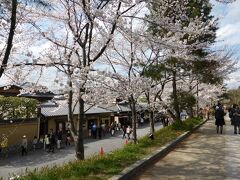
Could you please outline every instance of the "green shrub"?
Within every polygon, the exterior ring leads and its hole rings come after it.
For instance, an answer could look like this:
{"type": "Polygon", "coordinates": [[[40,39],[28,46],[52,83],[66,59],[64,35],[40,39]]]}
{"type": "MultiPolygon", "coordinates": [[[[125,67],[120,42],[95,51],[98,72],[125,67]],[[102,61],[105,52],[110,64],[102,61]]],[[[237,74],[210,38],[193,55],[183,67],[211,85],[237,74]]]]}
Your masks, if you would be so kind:
{"type": "Polygon", "coordinates": [[[203,119],[197,118],[191,118],[189,119],[188,119],[184,121],[177,121],[172,124],[172,128],[173,130],[182,131],[188,131],[192,130],[195,125],[199,124],[202,120],[203,119]]]}

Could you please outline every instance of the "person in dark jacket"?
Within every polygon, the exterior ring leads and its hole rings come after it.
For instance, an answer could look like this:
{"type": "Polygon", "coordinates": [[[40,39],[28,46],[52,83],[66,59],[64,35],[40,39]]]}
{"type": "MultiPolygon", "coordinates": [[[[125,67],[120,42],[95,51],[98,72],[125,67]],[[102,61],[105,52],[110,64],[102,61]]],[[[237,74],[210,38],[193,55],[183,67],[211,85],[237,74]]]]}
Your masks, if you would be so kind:
{"type": "Polygon", "coordinates": [[[237,129],[239,134],[240,134],[240,108],[237,106],[234,107],[236,108],[232,109],[232,113],[231,111],[232,115],[232,124],[234,127],[234,134],[237,134],[237,129]]]}
{"type": "Polygon", "coordinates": [[[50,151],[54,153],[55,143],[56,142],[55,139],[55,135],[52,128],[51,130],[50,128],[49,140],[50,142],[49,147],[49,151],[47,152],[51,152],[50,151]]]}
{"type": "Polygon", "coordinates": [[[222,134],[223,130],[223,125],[225,125],[224,117],[225,115],[223,107],[219,102],[218,104],[215,108],[215,117],[216,121],[215,119],[215,124],[217,127],[216,126],[217,133],[219,133],[219,129],[221,134],[222,134]]]}
{"type": "Polygon", "coordinates": [[[229,117],[231,121],[231,125],[234,125],[234,118],[237,107],[237,104],[233,104],[231,108],[229,108],[229,117]]]}
{"type": "Polygon", "coordinates": [[[100,140],[102,137],[102,124],[100,124],[98,128],[98,136],[100,140]]]}

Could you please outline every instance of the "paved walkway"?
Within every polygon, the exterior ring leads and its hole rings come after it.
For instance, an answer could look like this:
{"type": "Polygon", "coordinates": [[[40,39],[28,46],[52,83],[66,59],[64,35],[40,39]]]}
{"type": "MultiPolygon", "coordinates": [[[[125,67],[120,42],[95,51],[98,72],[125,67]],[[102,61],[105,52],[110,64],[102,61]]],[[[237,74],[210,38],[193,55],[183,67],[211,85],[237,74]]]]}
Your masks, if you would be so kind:
{"type": "MultiPolygon", "coordinates": [[[[3,178],[3,180],[7,179],[7,178],[12,176],[12,174],[19,174],[24,173],[26,169],[30,170],[34,170],[36,168],[40,168],[46,166],[60,165],[75,159],[75,151],[73,146],[61,150],[54,153],[49,153],[42,151],[44,150],[39,150],[35,152],[31,152],[26,156],[23,157],[19,155],[14,156],[6,158],[0,158],[0,179],[3,178]]],[[[104,153],[108,153],[116,149],[123,147],[125,144],[125,139],[122,139],[122,134],[118,133],[112,137],[111,136],[101,140],[86,140],[84,144],[85,150],[85,156],[88,157],[95,154],[99,154],[100,148],[103,147],[104,153]]],[[[141,137],[149,133],[149,126],[141,126],[137,130],[138,137],[141,137]]],[[[162,127],[160,123],[156,123],[156,129],[160,129],[162,127]]]]}
{"type": "Polygon", "coordinates": [[[163,158],[143,172],[137,179],[147,180],[149,179],[154,180],[165,179],[163,180],[174,179],[180,180],[182,179],[187,180],[198,179],[203,180],[207,179],[218,180],[226,179],[231,180],[236,179],[240,179],[240,134],[236,135],[233,134],[233,128],[230,124],[229,119],[225,121],[227,124],[224,128],[223,134],[216,134],[215,126],[213,120],[209,121],[203,125],[200,129],[190,136],[176,148],[163,158]]]}

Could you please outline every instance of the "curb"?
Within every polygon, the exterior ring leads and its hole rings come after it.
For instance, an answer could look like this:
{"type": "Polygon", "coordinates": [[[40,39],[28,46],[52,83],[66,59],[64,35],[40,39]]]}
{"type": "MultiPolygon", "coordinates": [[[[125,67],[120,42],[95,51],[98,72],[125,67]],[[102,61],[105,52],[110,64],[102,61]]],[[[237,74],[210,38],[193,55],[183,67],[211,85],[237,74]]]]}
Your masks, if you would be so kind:
{"type": "Polygon", "coordinates": [[[204,120],[203,122],[198,125],[197,125],[190,131],[188,131],[179,136],[174,140],[168,143],[144,158],[136,162],[130,166],[126,168],[120,173],[117,175],[113,176],[108,180],[128,180],[132,178],[134,176],[140,171],[144,168],[151,164],[157,160],[164,156],[171,151],[173,147],[174,147],[189,136],[191,134],[209,120],[204,120]]]}

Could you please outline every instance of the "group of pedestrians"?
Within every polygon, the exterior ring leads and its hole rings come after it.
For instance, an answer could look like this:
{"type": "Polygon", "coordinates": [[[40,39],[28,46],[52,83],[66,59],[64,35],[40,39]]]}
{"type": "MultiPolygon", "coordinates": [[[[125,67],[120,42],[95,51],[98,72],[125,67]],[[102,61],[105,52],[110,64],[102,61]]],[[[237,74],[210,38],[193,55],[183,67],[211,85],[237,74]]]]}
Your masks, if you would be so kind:
{"type": "Polygon", "coordinates": [[[89,128],[89,137],[91,137],[95,139],[97,139],[97,135],[99,139],[101,139],[103,135],[104,137],[106,133],[110,133],[111,136],[115,136],[113,135],[118,131],[122,131],[123,135],[122,136],[123,139],[126,138],[130,139],[130,136],[132,132],[132,128],[128,125],[122,125],[119,123],[115,122],[112,122],[109,127],[102,123],[100,123],[98,127],[96,124],[97,123],[92,123],[89,128]]]}
{"type": "Polygon", "coordinates": [[[100,139],[106,135],[108,133],[110,133],[111,137],[112,135],[113,137],[116,132],[121,130],[121,124],[116,122],[117,121],[113,122],[112,122],[110,126],[108,126],[104,123],[100,123],[98,126],[95,122],[90,124],[89,129],[89,137],[91,137],[95,139],[97,139],[97,137],[100,139]]]}
{"type": "Polygon", "coordinates": [[[97,136],[99,139],[103,139],[101,138],[104,137],[106,133],[106,124],[102,123],[100,123],[98,127],[96,124],[97,123],[92,123],[89,128],[89,137],[91,137],[95,139],[97,139],[97,136]]]}
{"type": "MultiPolygon", "coordinates": [[[[51,152],[54,153],[55,151],[55,146],[57,149],[61,149],[61,145],[63,141],[63,132],[60,130],[57,131],[57,133],[54,133],[53,129],[50,129],[50,132],[43,137],[45,138],[42,138],[38,139],[35,135],[31,142],[33,151],[35,151],[42,143],[43,145],[43,149],[47,151],[47,152],[51,152]]],[[[30,144],[29,143],[26,135],[23,135],[21,146],[21,154],[22,156],[27,155],[27,154],[29,147],[30,144]]],[[[67,130],[66,135],[66,146],[70,146],[71,140],[71,135],[70,130],[67,130]]]]}
{"type": "MultiPolygon", "coordinates": [[[[43,142],[44,146],[44,150],[47,150],[47,152],[52,152],[53,154],[55,150],[55,146],[58,148],[56,149],[61,149],[62,144],[63,140],[63,134],[62,130],[58,130],[56,131],[58,132],[54,133],[53,128],[52,130],[51,128],[49,133],[45,135],[43,142]]],[[[67,130],[66,135],[66,140],[65,138],[66,146],[70,145],[71,137],[71,135],[70,130],[67,130]]]]}
{"type": "MultiPolygon", "coordinates": [[[[220,103],[218,103],[215,107],[214,105],[215,113],[215,122],[217,133],[223,134],[223,127],[225,124],[224,115],[225,117],[226,113],[224,106],[220,103]]],[[[238,105],[237,104],[233,104],[231,108],[228,109],[229,117],[231,121],[231,125],[233,125],[234,129],[234,134],[240,134],[240,109],[238,105]]]]}

